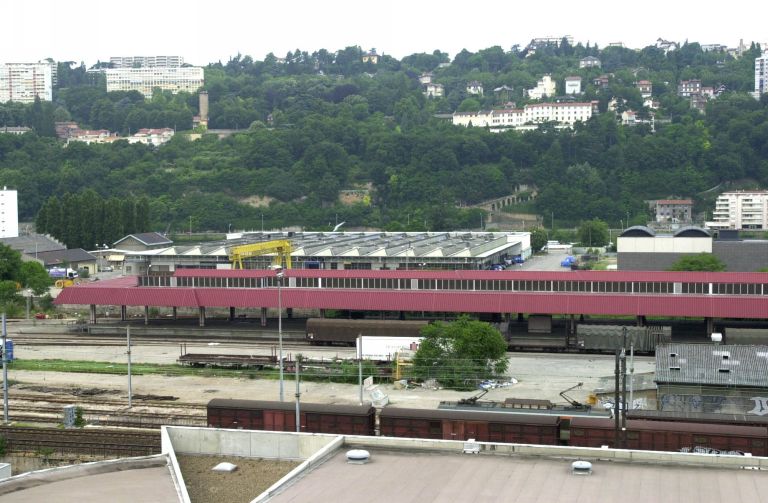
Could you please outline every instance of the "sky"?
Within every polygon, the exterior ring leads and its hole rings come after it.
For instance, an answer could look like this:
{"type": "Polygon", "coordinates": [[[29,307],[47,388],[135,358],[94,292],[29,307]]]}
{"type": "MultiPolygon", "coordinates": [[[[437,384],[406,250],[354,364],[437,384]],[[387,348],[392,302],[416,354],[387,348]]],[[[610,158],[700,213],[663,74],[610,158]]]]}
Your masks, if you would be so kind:
{"type": "Polygon", "coordinates": [[[400,58],[410,54],[440,50],[453,56],[464,48],[472,52],[497,45],[508,51],[515,43],[524,46],[534,37],[573,35],[575,41],[605,46],[618,41],[633,49],[653,45],[658,38],[681,42],[717,43],[736,48],[741,38],[746,43],[768,41],[767,7],[764,1],[744,0],[735,9],[715,3],[693,4],[671,0],[646,0],[642,2],[595,0],[584,2],[553,0],[542,2],[511,0],[485,0],[478,2],[437,2],[393,0],[375,3],[349,0],[294,0],[290,2],[243,0],[187,1],[159,0],[138,3],[83,0],[0,1],[0,32],[4,41],[0,54],[0,62],[34,62],[49,57],[59,61],[83,61],[88,66],[115,56],[179,55],[188,63],[201,66],[218,61],[225,62],[239,53],[260,60],[270,52],[280,57],[297,48],[311,53],[322,48],[333,52],[351,45],[400,58]]]}

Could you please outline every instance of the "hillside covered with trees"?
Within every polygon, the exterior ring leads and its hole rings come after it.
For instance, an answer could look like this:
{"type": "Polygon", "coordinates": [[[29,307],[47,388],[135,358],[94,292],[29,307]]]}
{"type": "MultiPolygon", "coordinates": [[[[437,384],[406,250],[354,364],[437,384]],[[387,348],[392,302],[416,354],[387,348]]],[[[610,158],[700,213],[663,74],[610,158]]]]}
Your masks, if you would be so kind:
{"type": "Polygon", "coordinates": [[[102,79],[71,63],[59,63],[59,84],[52,103],[0,104],[0,126],[29,125],[36,132],[19,136],[0,134],[0,181],[19,192],[20,219],[34,219],[45,206],[42,221],[52,221],[50,197],[61,201],[90,187],[94,192],[87,199],[116,214],[124,201],[146,197],[139,220],[150,228],[136,228],[136,216],[120,220],[122,228],[135,230],[260,228],[296,225],[319,231],[344,220],[350,226],[419,230],[477,228],[481,213],[465,206],[512,192],[520,183],[538,187],[534,211],[567,226],[598,217],[616,227],[620,220],[645,221],[647,199],[675,196],[696,198],[698,209],[706,209],[706,190],[735,183],[768,186],[768,98],[753,99],[754,59],[761,51],[755,45],[737,60],[724,52],[705,52],[694,42],[667,53],[652,46],[639,51],[616,47],[600,48],[563,43],[528,54],[526,50],[492,47],[473,54],[463,50],[451,61],[445,53],[415,54],[399,60],[382,55],[377,65],[361,62],[362,50],[355,46],[335,53],[295,51],[279,59],[271,55],[259,62],[245,55],[205,67],[205,80],[210,99],[210,128],[242,129],[224,140],[210,134],[192,142],[180,133],[159,149],[120,141],[106,145],[64,144],[54,137],[53,120],[74,120],[84,128],[103,128],[125,134],[143,127],[167,127],[188,131],[197,112],[197,95],[158,92],[147,101],[137,92],[106,92],[102,79]],[[572,130],[557,130],[548,123],[531,132],[492,133],[484,129],[453,126],[443,114],[503,106],[509,99],[519,106],[529,103],[524,92],[546,73],[561,87],[565,76],[580,75],[585,85],[581,101],[598,100],[599,114],[572,130]],[[648,118],[635,81],[652,80],[654,98],[660,102],[654,133],[648,125],[622,126],[607,103],[620,97],[617,113],[629,108],[648,118]],[[707,105],[705,115],[691,109],[687,100],[677,97],[677,81],[697,78],[706,86],[725,86],[726,91],[707,105]],[[434,81],[445,85],[445,97],[425,98],[418,76],[432,71],[434,81]],[[340,189],[369,189],[369,196],[352,205],[339,203],[340,189]],[[591,55],[601,58],[602,68],[579,68],[579,59],[591,55]],[[477,79],[487,91],[484,96],[467,95],[466,83],[477,79]],[[595,88],[593,78],[609,74],[608,88],[595,88]],[[503,85],[513,88],[503,96],[491,91],[503,85]]]}

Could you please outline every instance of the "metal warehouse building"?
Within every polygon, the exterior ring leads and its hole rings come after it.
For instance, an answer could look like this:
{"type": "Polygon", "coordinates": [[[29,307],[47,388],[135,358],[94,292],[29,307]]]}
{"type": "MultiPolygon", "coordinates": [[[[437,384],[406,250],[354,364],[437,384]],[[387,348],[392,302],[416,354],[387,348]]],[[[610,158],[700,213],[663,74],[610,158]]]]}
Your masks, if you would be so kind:
{"type": "Polygon", "coordinates": [[[673,412],[696,413],[745,414],[761,416],[768,414],[768,346],[760,345],[673,344],[658,346],[656,353],[656,381],[658,388],[658,401],[660,410],[673,412]]]}
{"type": "MultiPolygon", "coordinates": [[[[226,240],[191,246],[148,247],[144,249],[125,250],[124,274],[133,275],[168,272],[186,268],[226,269],[231,267],[229,253],[236,246],[280,240],[290,241],[293,267],[297,269],[357,270],[421,270],[425,269],[472,270],[482,269],[509,261],[516,255],[527,259],[531,254],[530,233],[525,232],[270,232],[230,233],[226,240]]],[[[250,269],[264,269],[269,266],[274,255],[250,257],[244,266],[250,269]]]]}

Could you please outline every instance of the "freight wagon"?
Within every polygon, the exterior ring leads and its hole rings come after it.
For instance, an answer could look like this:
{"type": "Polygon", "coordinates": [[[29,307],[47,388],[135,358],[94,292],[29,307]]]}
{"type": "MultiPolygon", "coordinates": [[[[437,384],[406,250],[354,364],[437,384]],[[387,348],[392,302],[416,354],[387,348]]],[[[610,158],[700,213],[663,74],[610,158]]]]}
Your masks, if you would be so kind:
{"type": "MultiPolygon", "coordinates": [[[[266,430],[271,431],[295,431],[296,419],[294,402],[238,400],[228,399],[214,399],[209,402],[207,409],[207,420],[209,426],[225,428],[266,430]]],[[[359,435],[372,435],[375,409],[369,405],[363,406],[302,403],[300,409],[300,428],[302,432],[359,435]]]]}
{"type": "MultiPolygon", "coordinates": [[[[714,451],[727,453],[732,451],[760,456],[767,456],[768,427],[762,426],[740,426],[705,423],[627,420],[626,433],[626,449],[687,452],[714,451]]],[[[616,447],[615,438],[615,424],[613,419],[574,417],[570,423],[570,438],[569,445],[584,447],[599,447],[603,446],[616,447]]]]}
{"type": "Polygon", "coordinates": [[[388,407],[381,410],[379,418],[381,435],[385,436],[455,440],[463,440],[474,439],[478,441],[556,445],[559,441],[559,432],[560,418],[556,416],[520,414],[504,414],[493,412],[482,412],[462,410],[428,409],[412,409],[388,407]]]}
{"type": "MultiPolygon", "coordinates": [[[[603,446],[616,447],[614,419],[581,416],[437,409],[416,409],[385,407],[378,412],[379,432],[375,431],[376,409],[370,406],[328,405],[301,403],[301,432],[384,436],[492,442],[550,445],[564,445],[599,448],[603,446]]],[[[768,456],[768,425],[742,425],[680,421],[663,421],[644,419],[629,419],[626,428],[626,444],[622,443],[623,431],[619,446],[629,449],[686,452],[728,453],[749,453],[756,456],[768,456]]],[[[295,431],[295,403],[281,402],[215,399],[208,404],[208,424],[212,427],[256,429],[279,431],[295,431]]]]}

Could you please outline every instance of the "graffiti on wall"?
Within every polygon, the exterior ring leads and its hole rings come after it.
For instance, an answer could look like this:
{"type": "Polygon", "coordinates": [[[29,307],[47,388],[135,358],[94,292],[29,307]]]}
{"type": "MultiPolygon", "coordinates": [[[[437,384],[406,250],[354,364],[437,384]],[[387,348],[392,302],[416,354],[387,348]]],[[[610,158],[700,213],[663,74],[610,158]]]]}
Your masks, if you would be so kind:
{"type": "Polygon", "coordinates": [[[689,394],[664,394],[659,397],[659,411],[683,413],[688,412],[742,414],[762,416],[768,415],[768,397],[753,397],[705,395],[689,394]]]}

